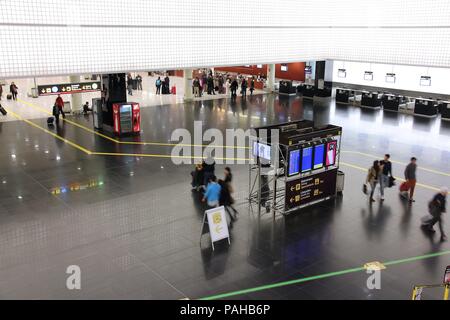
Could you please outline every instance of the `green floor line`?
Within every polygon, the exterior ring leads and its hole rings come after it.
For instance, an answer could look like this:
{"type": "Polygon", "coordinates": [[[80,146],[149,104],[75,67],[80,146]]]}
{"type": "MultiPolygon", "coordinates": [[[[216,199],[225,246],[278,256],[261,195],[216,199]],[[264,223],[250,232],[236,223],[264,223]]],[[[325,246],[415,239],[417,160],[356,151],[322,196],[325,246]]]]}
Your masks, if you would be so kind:
{"type": "MultiPolygon", "coordinates": [[[[220,294],[199,299],[200,300],[214,300],[227,298],[245,294],[257,292],[276,288],[316,280],[337,276],[352,273],[363,271],[366,269],[363,267],[358,267],[360,268],[355,268],[323,274],[299,279],[281,282],[257,287],[226,293],[220,294]]],[[[450,255],[450,251],[444,251],[435,253],[397,260],[386,262],[382,264],[386,266],[394,265],[421,260],[432,258],[445,255],[450,255]]]]}

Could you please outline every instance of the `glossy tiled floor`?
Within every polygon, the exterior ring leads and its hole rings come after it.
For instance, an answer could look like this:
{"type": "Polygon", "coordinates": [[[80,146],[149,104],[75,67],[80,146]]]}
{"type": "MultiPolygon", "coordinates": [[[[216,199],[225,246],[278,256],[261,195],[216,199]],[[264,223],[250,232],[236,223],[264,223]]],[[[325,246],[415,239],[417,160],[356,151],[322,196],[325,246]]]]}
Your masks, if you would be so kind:
{"type": "MultiPolygon", "coordinates": [[[[206,238],[199,244],[203,208],[189,187],[191,166],[176,166],[167,158],[140,156],[102,156],[86,154],[50,134],[56,134],[94,152],[170,155],[171,147],[139,144],[118,144],[83,129],[73,123],[91,127],[92,119],[77,116],[58,128],[44,132],[46,114],[27,123],[22,121],[0,123],[0,283],[0,298],[9,299],[193,299],[359,267],[370,261],[390,261],[450,250],[449,243],[439,243],[438,235],[431,237],[420,230],[420,217],[425,214],[427,201],[441,185],[450,184],[450,126],[437,119],[430,120],[344,106],[335,106],[333,102],[315,103],[305,100],[265,95],[232,102],[227,99],[161,106],[143,109],[143,134],[138,138],[129,138],[125,141],[168,142],[174,128],[192,129],[194,120],[202,121],[205,128],[242,128],[299,119],[313,119],[317,124],[330,122],[344,127],[342,169],[346,174],[345,192],[342,198],[275,221],[265,215],[259,220],[245,202],[248,185],[248,166],[233,166],[240,218],[232,230],[232,245],[219,244],[213,253],[206,238]],[[423,185],[417,188],[417,202],[411,207],[400,200],[395,190],[389,190],[385,203],[370,206],[361,191],[366,169],[374,159],[370,155],[382,156],[386,151],[393,155],[395,175],[402,176],[403,164],[413,155],[419,157],[419,180],[423,185]],[[79,292],[66,290],[66,267],[77,264],[82,270],[82,288],[79,292]]],[[[409,299],[413,284],[440,283],[446,265],[450,265],[450,254],[433,258],[414,260],[392,265],[382,272],[381,290],[368,290],[366,284],[368,275],[361,271],[233,296],[238,299],[409,299]]],[[[16,113],[31,106],[18,102],[14,106],[16,113]]],[[[439,298],[438,291],[428,294],[429,298],[439,298]]]]}

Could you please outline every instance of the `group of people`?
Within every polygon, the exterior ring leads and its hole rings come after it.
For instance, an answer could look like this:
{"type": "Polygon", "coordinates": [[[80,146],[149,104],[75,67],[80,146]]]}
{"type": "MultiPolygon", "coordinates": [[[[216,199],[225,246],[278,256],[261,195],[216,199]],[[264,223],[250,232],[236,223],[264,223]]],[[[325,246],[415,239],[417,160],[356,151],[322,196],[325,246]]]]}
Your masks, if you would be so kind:
{"type": "Polygon", "coordinates": [[[223,205],[230,218],[230,226],[232,226],[232,222],[236,221],[238,212],[233,205],[235,202],[232,195],[234,190],[232,185],[233,177],[230,167],[226,167],[224,170],[224,179],[217,179],[215,172],[215,162],[211,158],[196,165],[195,170],[191,173],[192,179],[192,189],[202,193],[202,202],[206,203],[208,208],[215,208],[223,205]]]}
{"type": "Polygon", "coordinates": [[[160,75],[155,82],[156,90],[156,95],[159,95],[164,94],[162,95],[170,94],[170,79],[168,75],[166,75],[162,81],[160,75]]]}
{"type": "Polygon", "coordinates": [[[133,95],[134,81],[136,81],[136,89],[140,91],[144,90],[143,89],[143,85],[142,84],[143,80],[141,76],[139,75],[138,74],[134,80],[131,74],[128,74],[127,77],[127,87],[128,93],[129,95],[133,95]]]}
{"type": "MultiPolygon", "coordinates": [[[[392,172],[392,164],[390,160],[391,156],[387,153],[382,161],[377,161],[379,160],[374,161],[373,165],[369,168],[364,189],[367,189],[368,184],[370,187],[370,193],[367,191],[370,203],[375,202],[374,196],[376,188],[379,184],[380,196],[380,201],[384,201],[385,197],[385,188],[395,186],[395,179],[392,172]]],[[[428,216],[422,219],[422,225],[426,230],[434,233],[434,225],[438,223],[441,234],[441,241],[447,240],[443,227],[442,218],[442,213],[446,212],[446,200],[448,193],[448,188],[443,186],[428,204],[429,214],[428,216]]],[[[412,157],[409,164],[405,167],[404,174],[405,181],[400,187],[400,196],[409,201],[410,204],[414,203],[415,188],[417,183],[417,158],[412,157]]]]}
{"type": "Polygon", "coordinates": [[[200,97],[204,94],[212,95],[216,95],[216,91],[219,94],[231,94],[231,97],[236,97],[238,89],[241,88],[241,93],[243,97],[247,97],[247,91],[250,90],[250,95],[252,95],[255,90],[255,82],[256,80],[254,76],[249,80],[244,75],[238,75],[237,77],[233,77],[229,74],[217,73],[213,73],[211,70],[208,75],[204,72],[199,76],[195,77],[193,81],[193,91],[194,97],[200,97]]]}

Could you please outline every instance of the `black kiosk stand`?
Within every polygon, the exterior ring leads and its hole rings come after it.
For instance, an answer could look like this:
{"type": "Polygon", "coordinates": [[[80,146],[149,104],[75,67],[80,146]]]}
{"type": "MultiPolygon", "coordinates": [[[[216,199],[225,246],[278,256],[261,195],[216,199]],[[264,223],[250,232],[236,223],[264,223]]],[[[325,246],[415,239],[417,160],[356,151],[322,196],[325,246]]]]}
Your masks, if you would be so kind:
{"type": "Polygon", "coordinates": [[[431,117],[436,117],[438,114],[438,107],[435,100],[422,98],[417,98],[415,102],[414,114],[419,116],[433,118],[431,117]]]}
{"type": "Polygon", "coordinates": [[[249,204],[257,206],[258,216],[261,216],[261,207],[265,207],[267,212],[272,212],[274,220],[277,214],[287,215],[306,207],[332,199],[343,190],[343,174],[338,174],[341,142],[342,128],[334,125],[329,125],[316,129],[313,122],[305,120],[252,129],[255,135],[251,137],[253,159],[249,171],[249,204]]]}

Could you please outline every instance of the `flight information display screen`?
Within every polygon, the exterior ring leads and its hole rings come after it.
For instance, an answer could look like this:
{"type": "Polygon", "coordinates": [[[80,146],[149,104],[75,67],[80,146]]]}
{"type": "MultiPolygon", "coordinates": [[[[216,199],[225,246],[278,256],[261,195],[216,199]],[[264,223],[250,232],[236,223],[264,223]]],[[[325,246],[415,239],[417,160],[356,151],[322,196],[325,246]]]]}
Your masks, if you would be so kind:
{"type": "Polygon", "coordinates": [[[313,154],[313,147],[304,147],[302,150],[302,172],[307,172],[312,170],[313,154]]]}
{"type": "Polygon", "coordinates": [[[300,173],[300,150],[291,150],[289,153],[289,161],[288,176],[293,176],[300,173]]]}
{"type": "Polygon", "coordinates": [[[316,145],[314,149],[314,170],[320,169],[324,167],[324,163],[325,145],[323,144],[319,144],[321,145],[316,145]]]}
{"type": "Polygon", "coordinates": [[[337,148],[337,141],[331,141],[327,143],[326,150],[326,159],[325,164],[327,167],[334,166],[336,162],[337,148]]]}

